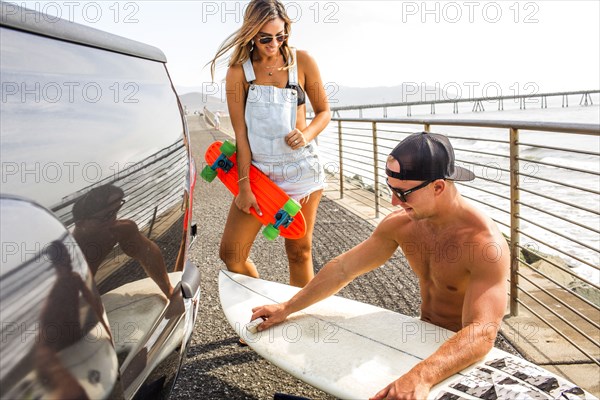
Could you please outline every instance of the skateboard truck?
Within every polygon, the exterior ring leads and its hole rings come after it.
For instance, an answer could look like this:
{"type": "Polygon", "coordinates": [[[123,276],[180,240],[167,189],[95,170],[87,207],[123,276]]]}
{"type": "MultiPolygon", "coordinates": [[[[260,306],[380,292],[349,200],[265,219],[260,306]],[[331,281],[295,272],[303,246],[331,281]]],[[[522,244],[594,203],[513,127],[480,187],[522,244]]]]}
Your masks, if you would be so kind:
{"type": "Polygon", "coordinates": [[[276,238],[279,234],[279,230],[281,227],[286,228],[294,221],[293,217],[299,212],[302,206],[297,201],[293,199],[289,199],[279,211],[275,215],[275,223],[267,225],[262,232],[267,239],[272,240],[276,238]]]}
{"type": "Polygon", "coordinates": [[[234,166],[233,162],[227,158],[226,154],[221,154],[213,164],[210,168],[216,171],[219,167],[220,168],[226,173],[234,166]]]}
{"type": "Polygon", "coordinates": [[[290,214],[283,209],[281,209],[276,213],[275,217],[276,221],[273,225],[274,227],[278,228],[282,225],[285,229],[286,228],[292,223],[294,219],[293,218],[290,214]]]}
{"type": "Polygon", "coordinates": [[[200,174],[202,178],[208,182],[212,182],[217,175],[217,171],[220,167],[226,174],[232,167],[233,169],[234,163],[227,157],[231,157],[236,151],[236,148],[234,144],[230,142],[226,141],[221,145],[220,149],[221,153],[212,165],[208,165],[204,167],[200,174]]]}

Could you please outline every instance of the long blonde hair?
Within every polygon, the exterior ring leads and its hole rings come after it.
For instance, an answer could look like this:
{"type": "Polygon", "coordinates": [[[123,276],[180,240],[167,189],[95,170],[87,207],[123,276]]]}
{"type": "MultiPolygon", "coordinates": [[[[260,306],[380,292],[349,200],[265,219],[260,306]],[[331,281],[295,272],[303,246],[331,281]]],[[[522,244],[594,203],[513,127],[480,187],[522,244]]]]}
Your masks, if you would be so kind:
{"type": "MultiPolygon", "coordinates": [[[[278,0],[252,0],[248,5],[244,15],[244,20],[241,28],[229,36],[221,45],[212,61],[208,62],[211,66],[211,76],[214,82],[214,74],[218,60],[232,50],[234,50],[228,62],[228,67],[243,63],[251,57],[251,51],[253,47],[252,40],[258,33],[260,29],[265,23],[274,19],[279,18],[284,21],[284,33],[290,36],[291,30],[291,21],[286,12],[283,4],[278,0]]],[[[294,65],[295,61],[293,54],[286,40],[281,44],[280,50],[284,57],[285,65],[282,69],[286,70],[290,68],[294,65]]]]}

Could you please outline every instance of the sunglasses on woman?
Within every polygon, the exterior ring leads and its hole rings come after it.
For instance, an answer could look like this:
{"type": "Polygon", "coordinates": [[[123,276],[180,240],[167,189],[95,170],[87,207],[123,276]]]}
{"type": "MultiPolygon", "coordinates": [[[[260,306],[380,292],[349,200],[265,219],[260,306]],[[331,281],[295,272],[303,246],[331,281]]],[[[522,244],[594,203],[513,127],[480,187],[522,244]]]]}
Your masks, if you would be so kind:
{"type": "Polygon", "coordinates": [[[390,185],[386,178],[386,182],[391,191],[395,194],[398,199],[403,202],[407,202],[407,196],[411,193],[423,188],[427,186],[434,181],[432,180],[426,181],[412,188],[405,191],[402,190],[394,187],[390,185]]]}
{"type": "Polygon", "coordinates": [[[272,42],[274,38],[278,43],[282,43],[288,36],[288,34],[278,34],[280,35],[272,36],[262,36],[258,39],[259,43],[263,44],[267,44],[272,42]]]}

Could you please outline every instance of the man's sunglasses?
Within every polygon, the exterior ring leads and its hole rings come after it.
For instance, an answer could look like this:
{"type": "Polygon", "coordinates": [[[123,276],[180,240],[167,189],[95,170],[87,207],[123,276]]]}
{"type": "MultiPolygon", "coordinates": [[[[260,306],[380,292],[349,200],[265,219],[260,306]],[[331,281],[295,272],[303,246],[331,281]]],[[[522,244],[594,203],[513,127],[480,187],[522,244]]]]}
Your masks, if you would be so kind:
{"type": "Polygon", "coordinates": [[[433,180],[429,180],[422,183],[412,188],[405,191],[402,190],[394,187],[390,185],[388,180],[386,178],[386,182],[391,191],[395,194],[398,199],[403,202],[407,202],[407,197],[409,194],[414,192],[427,186],[431,183],[433,182],[433,180]]]}
{"type": "Polygon", "coordinates": [[[258,39],[259,43],[263,44],[267,44],[272,42],[274,38],[278,43],[282,43],[288,36],[288,34],[278,34],[280,35],[272,36],[262,36],[258,39]]]}

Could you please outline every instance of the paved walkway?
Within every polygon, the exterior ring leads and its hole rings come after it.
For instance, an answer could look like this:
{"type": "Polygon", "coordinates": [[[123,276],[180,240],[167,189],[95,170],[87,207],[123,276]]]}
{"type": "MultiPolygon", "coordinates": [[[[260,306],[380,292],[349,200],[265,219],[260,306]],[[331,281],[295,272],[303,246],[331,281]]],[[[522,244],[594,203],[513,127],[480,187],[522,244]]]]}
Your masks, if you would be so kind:
{"type": "MultiPolygon", "coordinates": [[[[255,399],[272,398],[275,393],[280,392],[317,399],[328,399],[332,397],[294,378],[265,361],[248,348],[238,347],[236,334],[225,319],[220,307],[217,283],[218,271],[224,266],[218,257],[218,247],[232,196],[220,182],[207,183],[198,177],[195,194],[194,221],[198,224],[199,238],[192,251],[192,259],[202,270],[202,295],[198,321],[186,361],[173,394],[173,398],[218,398],[255,399]]],[[[340,292],[341,296],[364,302],[416,317],[419,307],[419,294],[416,279],[399,251],[381,268],[357,279],[340,292]]],[[[313,259],[316,271],[320,269],[329,259],[351,248],[368,237],[373,229],[373,224],[349,211],[337,202],[324,197],[319,208],[315,227],[313,259]]],[[[260,275],[266,279],[287,283],[288,279],[287,263],[282,238],[269,242],[259,234],[251,253],[251,257],[258,267],[260,275]]],[[[204,165],[203,152],[212,141],[227,138],[224,134],[209,128],[200,118],[193,116],[188,121],[198,172],[204,165]]],[[[499,341],[498,345],[507,351],[516,352],[506,341],[499,341]]]]}

